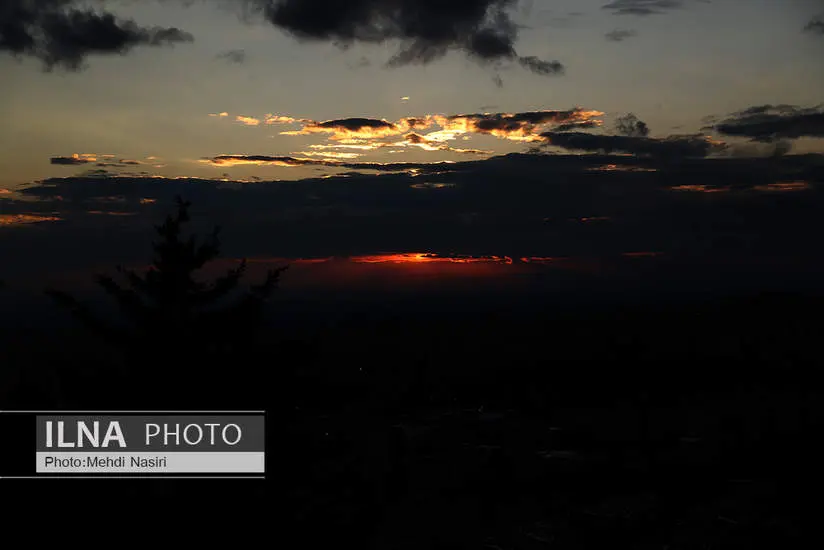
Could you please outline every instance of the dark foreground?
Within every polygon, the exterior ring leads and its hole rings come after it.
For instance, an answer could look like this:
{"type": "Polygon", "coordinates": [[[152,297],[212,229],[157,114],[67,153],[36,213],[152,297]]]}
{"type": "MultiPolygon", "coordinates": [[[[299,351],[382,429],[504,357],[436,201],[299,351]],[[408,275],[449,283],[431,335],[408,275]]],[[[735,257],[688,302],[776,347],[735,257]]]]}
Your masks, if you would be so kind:
{"type": "Polygon", "coordinates": [[[256,349],[232,352],[231,356],[155,362],[138,366],[104,348],[79,329],[5,331],[3,336],[1,409],[208,408],[267,409],[267,481],[2,481],[3,496],[25,515],[104,517],[125,526],[182,522],[189,515],[192,535],[229,536],[236,547],[267,546],[295,548],[436,549],[796,548],[816,530],[822,459],[819,442],[824,421],[819,371],[822,298],[790,295],[765,295],[676,306],[556,312],[521,314],[504,308],[471,314],[405,315],[397,313],[271,331],[256,349]]]}

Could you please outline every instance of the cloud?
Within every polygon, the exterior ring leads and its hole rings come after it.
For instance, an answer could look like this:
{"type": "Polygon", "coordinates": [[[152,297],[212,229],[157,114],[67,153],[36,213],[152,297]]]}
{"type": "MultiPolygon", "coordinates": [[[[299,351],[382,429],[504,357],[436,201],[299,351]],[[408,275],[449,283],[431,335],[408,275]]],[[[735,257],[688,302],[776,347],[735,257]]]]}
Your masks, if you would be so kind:
{"type": "Polygon", "coordinates": [[[192,35],[177,28],[142,27],[131,20],[122,20],[109,13],[93,11],[76,5],[81,3],[75,0],[4,0],[0,5],[0,52],[37,58],[50,70],[58,66],[71,70],[79,70],[88,54],[123,54],[137,46],[159,46],[193,41],[192,35]]]}
{"type": "Polygon", "coordinates": [[[700,134],[680,136],[671,136],[661,139],[644,137],[611,135],[596,135],[577,132],[560,133],[556,132],[545,132],[540,136],[547,140],[547,144],[569,150],[591,151],[595,152],[602,151],[608,154],[621,152],[641,156],[649,156],[659,158],[703,158],[711,153],[723,150],[727,145],[700,134]]]}
{"type": "Polygon", "coordinates": [[[785,139],[794,139],[804,137],[824,138],[824,106],[805,108],[789,105],[763,105],[751,107],[733,114],[714,125],[714,129],[723,134],[730,136],[745,137],[755,141],[767,143],[785,139]]]}
{"type": "MultiPolygon", "coordinates": [[[[485,154],[489,152],[476,149],[461,149],[449,147],[445,142],[456,139],[461,135],[473,133],[489,135],[514,141],[542,141],[540,133],[548,130],[563,131],[576,130],[599,127],[602,123],[598,118],[604,112],[577,107],[569,110],[551,110],[508,113],[484,113],[449,115],[432,114],[405,117],[393,122],[383,119],[357,117],[322,121],[295,118],[288,116],[267,114],[262,121],[266,124],[281,124],[302,123],[301,129],[279,132],[283,135],[292,136],[322,134],[337,145],[310,145],[310,147],[327,149],[344,148],[367,150],[395,147],[415,146],[428,151],[443,151],[473,154],[485,154]],[[387,141],[396,136],[403,136],[402,141],[387,141]],[[423,131],[433,127],[441,128],[424,134],[423,131]]],[[[235,119],[249,126],[258,126],[262,120],[253,117],[239,116],[235,119]]]]}
{"type": "MultiPolygon", "coordinates": [[[[418,63],[425,64],[440,59],[450,51],[459,51],[482,64],[514,62],[539,75],[555,75],[564,73],[560,62],[519,55],[515,48],[520,26],[514,23],[509,13],[518,0],[462,0],[458,2],[440,2],[412,0],[243,0],[235,3],[244,14],[261,17],[276,27],[303,41],[327,41],[345,49],[355,43],[374,44],[397,43],[399,48],[386,64],[391,67],[418,63]]],[[[192,35],[178,28],[144,27],[105,11],[96,11],[87,7],[85,0],[4,0],[0,5],[0,50],[15,55],[31,56],[42,60],[47,68],[62,66],[72,70],[80,69],[87,55],[111,53],[123,54],[138,46],[158,46],[193,41],[192,35]]],[[[235,49],[218,54],[216,58],[232,63],[244,63],[247,56],[245,50],[235,49]]],[[[191,5],[192,0],[176,0],[191,5]]],[[[360,66],[367,65],[362,57],[360,66]]],[[[98,2],[116,4],[108,0],[98,2]]]]}
{"type": "Polygon", "coordinates": [[[389,67],[417,63],[426,64],[442,57],[451,50],[457,50],[482,63],[518,60],[523,66],[539,74],[559,74],[559,62],[545,62],[532,57],[518,57],[515,47],[519,29],[507,12],[516,4],[516,0],[462,0],[458,2],[442,2],[411,0],[247,0],[249,5],[271,23],[301,40],[327,41],[345,47],[355,43],[381,44],[392,41],[400,43],[400,48],[388,62],[389,67]]]}
{"type": "Polygon", "coordinates": [[[229,63],[240,64],[245,63],[247,56],[245,50],[241,49],[236,49],[232,50],[229,50],[221,53],[216,56],[217,59],[225,61],[229,63]]]}
{"type": "Polygon", "coordinates": [[[320,157],[332,159],[355,159],[364,155],[361,153],[343,152],[333,151],[302,151],[295,153],[308,157],[320,157]]]}
{"type": "Polygon", "coordinates": [[[298,120],[292,117],[276,115],[269,113],[265,115],[263,122],[268,125],[277,124],[291,124],[297,122],[298,120]]]}
{"type": "Polygon", "coordinates": [[[480,133],[517,141],[541,141],[540,128],[546,125],[553,124],[562,125],[566,124],[587,122],[605,113],[598,111],[577,108],[565,111],[553,110],[513,113],[475,114],[454,115],[446,117],[440,116],[435,116],[435,121],[447,131],[459,133],[480,133]]]}
{"type": "Polygon", "coordinates": [[[605,34],[606,40],[614,42],[620,42],[626,39],[637,36],[637,31],[633,30],[614,30],[605,34]]]}
{"type": "Polygon", "coordinates": [[[647,137],[649,134],[649,128],[646,123],[637,118],[633,113],[628,113],[628,114],[618,118],[616,121],[616,129],[621,135],[633,137],[647,137]]]}
{"type": "Polygon", "coordinates": [[[615,0],[601,7],[602,9],[609,10],[618,15],[628,15],[645,16],[664,13],[669,10],[678,9],[684,6],[685,0],[615,0]]]}
{"type": "Polygon", "coordinates": [[[290,167],[309,165],[328,165],[327,161],[319,161],[311,159],[302,159],[286,156],[246,155],[219,155],[214,157],[202,160],[202,162],[217,166],[257,165],[260,166],[264,165],[290,167]]]}
{"type": "Polygon", "coordinates": [[[772,143],[746,142],[748,143],[730,143],[721,155],[739,158],[778,157],[785,155],[791,152],[793,145],[791,141],[785,140],[779,140],[772,143]]]}
{"type": "Polygon", "coordinates": [[[219,155],[214,157],[204,158],[200,162],[217,167],[245,165],[292,167],[305,166],[313,166],[335,168],[344,168],[352,170],[369,170],[393,172],[398,171],[412,171],[430,173],[439,173],[451,171],[455,163],[447,162],[435,162],[431,163],[423,162],[414,163],[406,162],[387,163],[371,162],[346,162],[335,160],[305,158],[285,156],[251,155],[219,155]]]}
{"type": "Polygon", "coordinates": [[[816,34],[824,35],[824,18],[818,17],[811,19],[809,23],[804,27],[804,31],[816,34]]]}
{"type": "Polygon", "coordinates": [[[557,61],[547,61],[541,60],[534,56],[528,56],[524,57],[519,57],[518,60],[519,64],[537,74],[542,75],[548,75],[563,74],[565,70],[564,65],[557,61]]]}
{"type": "Polygon", "coordinates": [[[235,119],[236,121],[241,123],[247,126],[257,126],[261,124],[261,120],[256,118],[241,115],[237,115],[235,119]]]}
{"type": "Polygon", "coordinates": [[[310,121],[305,122],[302,129],[294,131],[280,132],[284,135],[306,135],[318,133],[332,134],[329,139],[339,141],[380,138],[400,134],[403,130],[396,124],[383,120],[363,118],[348,118],[346,119],[330,120],[322,122],[310,121]]]}
{"type": "Polygon", "coordinates": [[[50,158],[50,163],[53,165],[64,165],[71,166],[82,165],[96,162],[96,155],[90,154],[74,154],[70,157],[60,156],[50,158]]]}
{"type": "Polygon", "coordinates": [[[598,120],[589,120],[591,121],[575,122],[565,123],[557,126],[552,130],[555,132],[562,132],[596,128],[600,126],[602,122],[598,120]]]}
{"type": "Polygon", "coordinates": [[[395,124],[404,132],[412,130],[422,130],[430,127],[436,124],[435,118],[430,115],[423,117],[407,117],[400,120],[395,124]]]}
{"type": "MultiPolygon", "coordinates": [[[[5,278],[30,273],[120,264],[144,261],[151,226],[163,217],[177,194],[201,206],[195,224],[207,231],[213,223],[231,228],[232,237],[223,251],[228,257],[285,257],[372,256],[382,253],[493,256],[558,263],[548,258],[622,258],[625,253],[658,252],[662,256],[649,259],[651,268],[666,260],[672,271],[651,273],[633,263],[624,280],[653,285],[668,279],[689,289],[700,282],[693,267],[746,255],[748,260],[730,286],[772,279],[762,268],[770,257],[787,272],[803,273],[800,263],[784,264],[781,258],[821,260],[817,240],[824,228],[824,155],[794,155],[765,159],[695,158],[676,163],[654,156],[552,154],[534,155],[514,154],[447,164],[391,165],[377,173],[350,173],[292,181],[261,181],[251,184],[221,180],[225,167],[216,167],[214,178],[89,177],[51,178],[3,197],[3,215],[56,216],[66,222],[0,239],[0,254],[10,272],[5,278]],[[134,216],[98,215],[87,212],[135,212],[134,216]],[[678,256],[690,259],[685,272],[682,264],[671,264],[678,256]],[[32,249],[49,252],[32,255],[32,249]],[[289,235],[275,240],[271,235],[289,235]]],[[[592,288],[604,289],[616,272],[602,269],[592,288]]],[[[587,283],[576,276],[557,287],[566,290],[587,283]]],[[[719,274],[711,266],[703,272],[728,280],[730,272],[719,274]]],[[[351,163],[355,166],[380,169],[367,163],[351,163]]],[[[820,278],[821,271],[804,275],[820,278]]]]}
{"type": "Polygon", "coordinates": [[[491,154],[493,151],[486,151],[475,149],[468,149],[454,148],[443,142],[436,139],[432,139],[426,136],[411,132],[405,135],[403,141],[384,145],[391,147],[402,146],[414,146],[427,151],[444,151],[465,154],[491,154]]]}

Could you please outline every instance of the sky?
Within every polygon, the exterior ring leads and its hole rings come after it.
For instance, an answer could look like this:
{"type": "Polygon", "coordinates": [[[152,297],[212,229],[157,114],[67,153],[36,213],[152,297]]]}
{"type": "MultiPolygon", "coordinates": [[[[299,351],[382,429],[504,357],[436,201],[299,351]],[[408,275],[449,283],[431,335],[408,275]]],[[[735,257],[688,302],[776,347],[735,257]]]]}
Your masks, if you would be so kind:
{"type": "Polygon", "coordinates": [[[819,228],[810,211],[818,203],[824,145],[824,2],[816,0],[5,0],[0,7],[0,253],[6,260],[6,279],[145,258],[146,229],[168,210],[176,193],[188,196],[205,219],[234,224],[227,245],[231,254],[265,258],[387,257],[390,263],[468,264],[469,257],[497,265],[541,264],[541,258],[615,258],[674,257],[693,266],[698,257],[781,258],[784,266],[813,261],[807,239],[819,228]]]}
{"type": "MultiPolygon", "coordinates": [[[[321,170],[234,162],[208,163],[222,154],[331,159],[343,153],[350,160],[380,162],[458,160],[526,150],[530,144],[475,131],[434,136],[438,142],[411,144],[403,137],[411,132],[422,136],[445,129],[443,125],[399,129],[383,136],[381,149],[354,149],[333,132],[300,133],[308,124],[360,118],[395,123],[405,118],[582,109],[608,133],[616,117],[632,112],[648,125],[651,137],[701,133],[726,142],[741,140],[706,127],[706,117],[724,118],[755,105],[784,105],[816,109],[824,100],[824,78],[820,61],[824,48],[824,31],[813,25],[824,12],[820,0],[693,1],[595,0],[485,0],[457,2],[366,1],[348,2],[252,0],[224,1],[13,0],[6,6],[39,5],[43,14],[80,10],[114,14],[116,24],[172,28],[181,34],[173,40],[81,51],[73,44],[63,45],[65,57],[48,60],[48,44],[17,52],[12,45],[1,47],[0,127],[0,185],[10,189],[45,177],[73,175],[92,168],[175,176],[286,179],[304,178],[321,170]],[[321,12],[346,17],[335,5],[348,5],[425,6],[423,27],[444,17],[437,5],[479,6],[490,10],[477,20],[455,8],[455,26],[467,24],[472,32],[495,27],[496,8],[506,16],[505,40],[515,56],[472,53],[462,37],[438,41],[430,60],[424,53],[399,66],[386,64],[416,41],[388,28],[386,40],[357,39],[371,27],[381,27],[379,15],[328,25],[314,36],[300,35],[313,29],[310,21],[271,21],[255,7],[300,5],[307,19],[321,12]],[[53,165],[49,159],[75,155],[112,165],[124,158],[141,164],[97,167],[93,162],[53,165]],[[563,68],[543,75],[520,64],[518,57],[558,63],[563,68]]],[[[795,152],[824,151],[822,140],[803,135],[793,143],[795,152]]],[[[416,16],[413,8],[402,8],[407,20],[416,16]]]]}

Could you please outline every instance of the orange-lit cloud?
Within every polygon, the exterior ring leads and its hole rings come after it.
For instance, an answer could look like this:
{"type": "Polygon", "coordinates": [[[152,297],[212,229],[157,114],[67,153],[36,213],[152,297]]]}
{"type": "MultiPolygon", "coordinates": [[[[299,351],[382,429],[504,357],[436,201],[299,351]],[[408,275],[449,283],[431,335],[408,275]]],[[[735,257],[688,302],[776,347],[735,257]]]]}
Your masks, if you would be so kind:
{"type": "Polygon", "coordinates": [[[351,153],[331,151],[302,151],[295,153],[309,157],[320,157],[334,159],[355,159],[364,156],[360,153],[351,153]]]}
{"type": "MultiPolygon", "coordinates": [[[[306,135],[320,133],[330,134],[330,140],[350,143],[354,140],[373,140],[425,129],[438,125],[442,129],[426,135],[429,140],[448,141],[467,133],[479,133],[517,141],[541,141],[539,133],[548,127],[573,124],[593,126],[602,124],[595,118],[605,114],[599,111],[576,108],[567,111],[552,110],[516,113],[488,113],[445,116],[441,115],[428,115],[421,117],[406,117],[394,122],[381,119],[355,118],[342,119],[319,122],[302,120],[304,126],[299,130],[282,132],[283,135],[306,135]]],[[[290,117],[281,117],[291,122],[296,121],[290,117]]]]}
{"type": "Polygon", "coordinates": [[[201,159],[200,162],[217,166],[263,165],[288,167],[301,166],[308,164],[323,164],[324,161],[318,161],[310,159],[300,159],[286,156],[278,157],[255,155],[220,155],[215,157],[207,159],[201,159]]]}
{"type": "Polygon", "coordinates": [[[444,144],[455,139],[470,139],[469,134],[483,134],[513,141],[530,142],[547,141],[541,134],[550,131],[598,127],[603,121],[596,119],[604,112],[577,108],[567,110],[550,110],[526,112],[448,115],[434,114],[404,117],[394,122],[384,119],[358,117],[318,121],[268,113],[262,119],[246,116],[236,116],[235,120],[248,126],[301,123],[300,129],[281,131],[283,136],[325,135],[332,145],[313,144],[309,147],[322,149],[346,146],[366,151],[412,146],[427,151],[443,151],[470,154],[489,154],[490,152],[477,149],[455,149],[444,144]],[[387,141],[396,136],[404,136],[401,142],[387,141]]]}
{"type": "Polygon", "coordinates": [[[299,121],[297,119],[286,116],[275,115],[270,113],[265,115],[263,122],[268,125],[279,124],[291,124],[299,121]]]}
{"type": "Polygon", "coordinates": [[[236,121],[241,123],[247,126],[257,126],[261,124],[261,120],[256,118],[244,116],[243,115],[239,115],[235,117],[236,121]]]}
{"type": "Polygon", "coordinates": [[[778,182],[770,184],[756,186],[753,188],[760,191],[775,192],[800,191],[810,189],[809,183],[805,181],[796,181],[794,182],[778,182]]]}
{"type": "Polygon", "coordinates": [[[227,117],[230,115],[226,112],[223,112],[219,113],[210,113],[209,116],[212,117],[219,117],[219,118],[223,117],[227,117]]]}
{"type": "Polygon", "coordinates": [[[446,151],[467,154],[490,154],[493,152],[474,149],[467,149],[453,148],[443,141],[430,139],[426,136],[412,132],[404,136],[403,141],[386,144],[381,145],[394,147],[399,146],[413,146],[428,151],[446,151]]]}
{"type": "Polygon", "coordinates": [[[414,130],[422,130],[430,127],[436,124],[435,116],[430,115],[422,117],[406,117],[399,120],[396,124],[402,134],[403,133],[414,130]]]}
{"type": "Polygon", "coordinates": [[[454,165],[454,161],[444,161],[427,163],[381,162],[347,162],[343,160],[305,158],[286,156],[248,155],[220,155],[201,159],[198,162],[217,167],[237,166],[244,165],[271,166],[293,167],[298,166],[324,166],[336,168],[347,168],[355,170],[394,171],[406,171],[416,175],[415,171],[426,170],[430,174],[436,174],[444,172],[440,168],[454,165]]]}
{"type": "Polygon", "coordinates": [[[49,216],[25,214],[14,214],[8,215],[0,214],[0,226],[22,225],[42,222],[55,221],[59,221],[61,218],[53,216],[49,216]]]}
{"type": "Polygon", "coordinates": [[[314,144],[309,146],[309,148],[322,150],[333,149],[342,149],[361,150],[368,151],[377,149],[383,147],[390,147],[393,145],[389,143],[376,142],[369,144],[314,144]]]}
{"type": "Polygon", "coordinates": [[[576,108],[565,111],[551,110],[516,113],[508,113],[455,115],[447,117],[439,115],[435,117],[436,123],[445,130],[460,133],[478,133],[491,135],[509,140],[522,141],[542,141],[540,134],[546,125],[567,125],[571,123],[593,122],[595,118],[604,115],[602,111],[588,110],[576,108]]]}

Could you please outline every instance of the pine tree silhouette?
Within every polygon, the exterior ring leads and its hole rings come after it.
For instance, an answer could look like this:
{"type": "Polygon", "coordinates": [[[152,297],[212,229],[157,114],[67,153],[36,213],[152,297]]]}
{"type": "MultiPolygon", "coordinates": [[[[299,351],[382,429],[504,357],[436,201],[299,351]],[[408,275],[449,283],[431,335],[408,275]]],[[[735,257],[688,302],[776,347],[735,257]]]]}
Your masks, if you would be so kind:
{"type": "Polygon", "coordinates": [[[189,209],[191,203],[176,197],[177,212],[155,228],[159,238],[153,245],[154,253],[153,263],[143,274],[118,266],[117,270],[126,283],[119,283],[111,276],[97,275],[96,280],[100,287],[115,300],[128,323],[127,327],[119,327],[93,313],[90,308],[65,292],[48,288],[46,292],[55,302],[66,308],[87,327],[125,353],[127,364],[141,368],[162,367],[167,375],[191,373],[195,369],[202,371],[216,367],[231,370],[225,361],[242,357],[255,343],[260,330],[265,326],[264,307],[276,288],[281,274],[288,266],[270,270],[261,284],[251,286],[238,297],[233,297],[246,271],[246,260],[211,282],[198,281],[196,273],[220,254],[219,228],[215,228],[209,238],[200,244],[194,236],[184,238],[182,228],[190,220],[189,209]]]}

